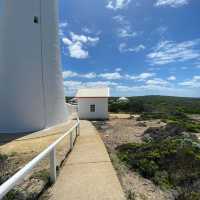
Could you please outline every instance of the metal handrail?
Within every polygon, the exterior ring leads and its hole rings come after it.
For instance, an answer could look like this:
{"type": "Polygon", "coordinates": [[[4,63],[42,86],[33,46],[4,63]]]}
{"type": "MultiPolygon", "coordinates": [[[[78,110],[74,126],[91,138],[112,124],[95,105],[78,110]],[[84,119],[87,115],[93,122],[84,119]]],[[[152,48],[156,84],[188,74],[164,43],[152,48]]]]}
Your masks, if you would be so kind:
{"type": "Polygon", "coordinates": [[[39,162],[49,155],[50,157],[50,179],[52,183],[55,183],[57,175],[56,170],[56,147],[63,139],[64,138],[70,134],[70,150],[74,149],[73,148],[74,143],[73,138],[73,132],[75,129],[76,133],[76,138],[80,133],[80,122],[78,117],[77,116],[77,121],[75,125],[71,128],[63,135],[59,138],[53,143],[38,155],[34,158],[20,170],[16,173],[14,175],[1,185],[0,186],[0,199],[1,199],[11,190],[23,180],[32,170],[39,162]]]}

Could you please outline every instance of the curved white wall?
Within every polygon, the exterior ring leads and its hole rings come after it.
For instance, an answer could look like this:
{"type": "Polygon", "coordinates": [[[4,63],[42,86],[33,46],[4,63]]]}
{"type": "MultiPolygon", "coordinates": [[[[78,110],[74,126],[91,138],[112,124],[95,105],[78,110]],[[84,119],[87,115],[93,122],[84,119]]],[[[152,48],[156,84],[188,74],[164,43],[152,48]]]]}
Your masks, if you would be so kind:
{"type": "Polygon", "coordinates": [[[2,0],[0,10],[1,15],[0,20],[0,132],[7,133],[28,132],[40,130],[46,127],[52,126],[67,120],[67,110],[65,106],[63,81],[60,66],[60,55],[58,33],[58,13],[57,0],[2,0]],[[34,23],[34,16],[38,17],[40,23],[34,23]]]}

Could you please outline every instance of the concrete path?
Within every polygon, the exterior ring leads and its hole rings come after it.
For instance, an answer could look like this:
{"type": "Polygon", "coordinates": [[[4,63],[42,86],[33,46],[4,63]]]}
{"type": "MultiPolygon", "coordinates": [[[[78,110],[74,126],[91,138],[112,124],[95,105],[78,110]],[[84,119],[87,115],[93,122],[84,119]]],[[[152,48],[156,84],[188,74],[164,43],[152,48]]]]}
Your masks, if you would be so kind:
{"type": "Polygon", "coordinates": [[[120,200],[124,199],[124,195],[120,184],[105,147],[101,139],[92,123],[88,121],[81,121],[81,133],[77,140],[77,141],[73,150],[62,169],[57,181],[53,187],[50,192],[50,199],[53,200],[120,200]]]}

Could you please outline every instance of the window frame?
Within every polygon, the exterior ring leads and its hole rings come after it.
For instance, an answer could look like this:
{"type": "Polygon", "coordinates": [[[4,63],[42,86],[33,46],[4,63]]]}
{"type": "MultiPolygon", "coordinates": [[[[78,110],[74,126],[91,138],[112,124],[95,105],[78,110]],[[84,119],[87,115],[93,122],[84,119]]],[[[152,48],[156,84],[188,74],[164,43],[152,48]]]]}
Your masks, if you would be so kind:
{"type": "Polygon", "coordinates": [[[95,113],[96,111],[96,105],[94,104],[90,104],[90,113],[95,113]]]}

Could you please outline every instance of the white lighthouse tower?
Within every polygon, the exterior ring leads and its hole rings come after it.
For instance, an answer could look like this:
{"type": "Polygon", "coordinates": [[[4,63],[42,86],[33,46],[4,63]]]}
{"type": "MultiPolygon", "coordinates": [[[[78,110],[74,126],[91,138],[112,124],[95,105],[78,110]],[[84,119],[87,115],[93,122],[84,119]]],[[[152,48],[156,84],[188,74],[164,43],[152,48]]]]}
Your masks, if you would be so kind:
{"type": "Polygon", "coordinates": [[[61,71],[60,54],[58,32],[58,9],[57,0],[1,0],[0,5],[0,133],[16,133],[37,131],[54,125],[66,121],[68,115],[64,100],[64,93],[63,80],[61,71]]]}

